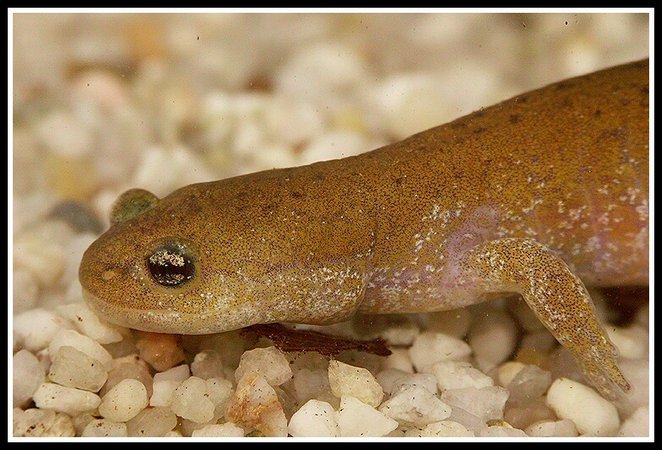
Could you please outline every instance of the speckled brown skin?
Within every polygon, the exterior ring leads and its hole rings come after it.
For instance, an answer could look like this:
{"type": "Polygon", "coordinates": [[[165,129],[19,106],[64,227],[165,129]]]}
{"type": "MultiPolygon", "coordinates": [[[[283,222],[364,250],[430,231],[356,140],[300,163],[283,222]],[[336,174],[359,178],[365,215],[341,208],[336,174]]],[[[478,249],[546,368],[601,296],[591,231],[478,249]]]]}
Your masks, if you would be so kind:
{"type": "Polygon", "coordinates": [[[519,292],[559,341],[573,352],[593,383],[605,394],[613,393],[612,383],[627,391],[630,387],[617,368],[613,348],[596,319],[593,305],[583,284],[601,286],[648,283],[648,64],[646,60],[574,78],[528,93],[363,155],[295,168],[267,171],[183,188],[156,202],[147,199],[138,210],[121,202],[114,208],[116,223],[87,250],[80,266],[80,279],[88,303],[109,321],[148,331],[189,334],[214,333],[267,322],[332,323],[346,319],[356,312],[381,313],[448,310],[476,303],[503,292],[519,292]],[[178,287],[161,287],[150,275],[146,261],[164,239],[185,244],[195,263],[195,277],[178,287]]]}

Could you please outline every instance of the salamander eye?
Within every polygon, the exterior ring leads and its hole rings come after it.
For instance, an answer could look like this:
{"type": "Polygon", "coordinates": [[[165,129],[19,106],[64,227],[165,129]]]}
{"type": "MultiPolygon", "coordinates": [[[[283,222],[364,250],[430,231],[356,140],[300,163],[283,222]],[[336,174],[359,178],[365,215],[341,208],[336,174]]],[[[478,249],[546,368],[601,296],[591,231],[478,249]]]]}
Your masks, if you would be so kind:
{"type": "Polygon", "coordinates": [[[187,282],[193,278],[195,274],[195,264],[188,249],[183,245],[176,242],[168,242],[159,246],[147,259],[147,266],[151,275],[156,282],[163,286],[170,287],[177,287],[187,282]]]}

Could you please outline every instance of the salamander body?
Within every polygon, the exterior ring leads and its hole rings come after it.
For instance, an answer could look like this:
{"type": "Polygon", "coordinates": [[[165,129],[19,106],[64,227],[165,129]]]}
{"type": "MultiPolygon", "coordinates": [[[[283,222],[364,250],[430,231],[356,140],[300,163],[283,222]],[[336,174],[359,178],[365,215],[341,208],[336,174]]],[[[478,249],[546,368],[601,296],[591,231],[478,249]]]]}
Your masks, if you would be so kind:
{"type": "Polygon", "coordinates": [[[614,384],[626,392],[630,387],[616,365],[615,351],[595,316],[595,309],[585,286],[641,285],[648,283],[648,61],[644,60],[567,80],[510,99],[398,142],[361,155],[293,168],[266,171],[217,181],[186,186],[160,200],[144,190],[132,189],[116,200],[111,216],[112,227],[85,252],[79,271],[85,299],[104,319],[146,331],[186,334],[218,333],[258,323],[281,322],[324,324],[342,321],[357,313],[399,313],[447,310],[474,304],[504,293],[519,293],[556,338],[572,352],[590,380],[605,394],[612,394],[614,384]]]}

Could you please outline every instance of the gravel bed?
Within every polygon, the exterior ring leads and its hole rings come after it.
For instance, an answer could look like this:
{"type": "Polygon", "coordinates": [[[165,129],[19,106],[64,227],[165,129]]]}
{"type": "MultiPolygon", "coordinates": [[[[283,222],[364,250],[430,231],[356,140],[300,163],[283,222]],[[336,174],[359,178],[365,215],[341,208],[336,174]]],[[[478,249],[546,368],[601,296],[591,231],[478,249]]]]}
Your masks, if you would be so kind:
{"type": "Polygon", "coordinates": [[[242,437],[246,436],[295,437],[515,438],[649,435],[648,305],[631,294],[628,311],[614,309],[600,291],[593,294],[600,314],[621,354],[621,367],[635,388],[632,396],[610,402],[589,386],[571,359],[518,298],[505,298],[459,310],[436,313],[357,317],[343,324],[308,328],[354,339],[386,338],[393,354],[386,357],[349,349],[331,358],[315,352],[282,352],[266,338],[237,331],[205,336],[177,336],[138,332],[105,323],[83,304],[77,274],[82,251],[108,227],[108,211],[113,200],[128,187],[143,187],[161,197],[186,184],[347,156],[373,149],[549,82],[648,56],[648,16],[639,14],[13,14],[13,300],[12,309],[13,437],[242,437]]]}

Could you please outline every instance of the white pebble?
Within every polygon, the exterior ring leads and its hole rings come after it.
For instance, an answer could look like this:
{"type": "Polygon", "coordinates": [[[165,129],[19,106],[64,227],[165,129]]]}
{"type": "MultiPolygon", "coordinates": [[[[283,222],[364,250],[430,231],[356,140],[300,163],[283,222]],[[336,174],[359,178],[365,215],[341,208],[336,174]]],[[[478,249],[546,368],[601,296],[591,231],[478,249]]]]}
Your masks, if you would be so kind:
{"type": "Polygon", "coordinates": [[[171,405],[172,411],[179,416],[197,423],[207,423],[213,419],[215,406],[207,395],[207,387],[204,379],[192,376],[183,382],[175,389],[171,405]]]}
{"type": "Polygon", "coordinates": [[[515,322],[507,312],[492,308],[485,308],[479,313],[474,315],[474,320],[469,331],[467,339],[469,344],[473,350],[475,358],[484,364],[488,363],[489,367],[480,367],[489,369],[505,361],[514,352],[517,335],[517,331],[515,322]]]}
{"type": "Polygon", "coordinates": [[[145,437],[159,437],[164,436],[170,431],[174,429],[177,425],[177,418],[170,408],[162,407],[145,408],[138,414],[126,423],[128,436],[145,437]]]}
{"type": "Polygon", "coordinates": [[[257,348],[243,353],[238,367],[235,372],[235,380],[238,381],[248,372],[254,372],[259,373],[265,377],[270,385],[274,386],[278,386],[289,380],[292,376],[292,372],[289,363],[281,351],[272,346],[267,348],[257,348]]]}
{"type": "Polygon", "coordinates": [[[206,395],[215,407],[215,417],[222,416],[229,401],[233,393],[232,384],[228,379],[218,378],[210,378],[205,381],[206,395]]]}
{"type": "Polygon", "coordinates": [[[640,407],[628,418],[623,423],[617,435],[627,437],[645,437],[649,436],[649,407],[640,407]]]}
{"type": "Polygon", "coordinates": [[[478,431],[477,436],[480,437],[528,437],[526,433],[522,430],[506,426],[487,426],[478,431]]]}
{"type": "Polygon", "coordinates": [[[474,433],[459,423],[453,421],[447,420],[429,424],[421,430],[419,436],[422,437],[473,437],[474,433]]]}
{"type": "Polygon", "coordinates": [[[535,365],[527,365],[519,371],[507,386],[511,394],[510,399],[511,402],[520,402],[538,398],[545,394],[551,383],[551,373],[541,369],[535,365]]]}
{"type": "Polygon", "coordinates": [[[385,402],[379,407],[379,411],[396,421],[403,426],[413,426],[420,427],[443,420],[449,417],[451,413],[451,407],[444,403],[425,387],[418,385],[404,385],[392,395],[390,399],[385,402]]]}
{"type": "MultiPolygon", "coordinates": [[[[476,417],[480,418],[483,422],[494,419],[502,419],[505,405],[510,393],[504,388],[496,386],[489,386],[478,389],[472,387],[442,391],[441,400],[452,407],[454,414],[456,409],[462,410],[476,417]]],[[[466,426],[465,422],[461,422],[466,426]]]]}
{"type": "Polygon", "coordinates": [[[558,417],[570,420],[574,422],[580,434],[596,436],[614,436],[618,430],[620,425],[618,413],[614,405],[600,396],[596,391],[578,382],[565,378],[559,378],[552,383],[547,394],[547,404],[554,410],[558,417]]]}
{"type": "Polygon", "coordinates": [[[420,315],[427,325],[426,330],[436,332],[462,339],[466,336],[471,325],[473,316],[472,311],[468,308],[467,308],[423,314],[420,315]]]}
{"type": "Polygon", "coordinates": [[[45,375],[38,359],[32,353],[27,350],[21,350],[13,355],[13,381],[12,385],[13,391],[13,407],[25,406],[31,399],[34,393],[45,380],[45,375]]]}
{"type": "Polygon", "coordinates": [[[432,371],[436,379],[440,390],[457,389],[471,387],[479,389],[485,387],[494,385],[493,379],[475,368],[469,363],[457,361],[441,361],[432,365],[432,371]]]}
{"type": "Polygon", "coordinates": [[[498,368],[497,373],[497,378],[500,385],[504,387],[508,386],[515,377],[526,365],[520,362],[516,361],[510,361],[503,364],[498,368]]]}
{"type": "Polygon", "coordinates": [[[157,406],[166,407],[170,406],[175,389],[185,380],[190,377],[189,365],[183,364],[172,368],[166,371],[155,374],[153,380],[153,393],[150,399],[150,406],[156,407],[157,406]]]}
{"type": "Polygon", "coordinates": [[[304,368],[295,372],[293,382],[297,401],[301,404],[317,396],[320,392],[330,390],[327,370],[322,369],[314,370],[304,368]]]}
{"type": "Polygon", "coordinates": [[[71,419],[68,415],[48,409],[43,409],[31,408],[24,411],[19,408],[13,408],[13,437],[71,437],[75,436],[75,429],[71,419]]]}
{"type": "Polygon", "coordinates": [[[366,151],[366,143],[362,136],[356,133],[348,131],[334,131],[315,137],[303,150],[300,156],[301,164],[310,164],[319,161],[342,158],[358,154],[366,151]]]}
{"type": "Polygon", "coordinates": [[[99,343],[86,336],[79,333],[74,330],[61,330],[55,335],[48,348],[51,355],[55,355],[61,346],[71,346],[92,358],[101,362],[108,371],[111,367],[112,357],[109,352],[102,347],[99,343]]]}
{"type": "Polygon", "coordinates": [[[52,363],[48,375],[50,380],[61,385],[69,387],[77,388],[93,392],[98,392],[107,380],[108,374],[101,362],[70,346],[61,346],[52,358],[52,363]]]}
{"type": "Polygon", "coordinates": [[[408,349],[402,348],[391,348],[391,355],[387,356],[384,361],[382,367],[385,369],[397,369],[405,372],[412,373],[414,372],[413,364],[409,355],[408,349]]]}
{"type": "Polygon", "coordinates": [[[63,318],[50,311],[40,308],[36,308],[17,315],[13,318],[13,329],[17,343],[22,347],[34,353],[47,347],[57,333],[64,328],[70,328],[69,323],[63,318]]]}
{"type": "Polygon", "coordinates": [[[208,349],[200,352],[195,355],[194,360],[191,364],[191,373],[195,376],[204,379],[220,377],[224,375],[223,365],[221,357],[217,351],[208,349]]]}
{"type": "Polygon", "coordinates": [[[60,245],[61,240],[50,240],[45,236],[35,236],[34,232],[27,232],[19,235],[14,239],[13,253],[14,267],[17,269],[24,269],[28,271],[37,279],[40,286],[45,287],[53,286],[61,277],[65,269],[67,259],[64,248],[60,245]]]}
{"type": "Polygon", "coordinates": [[[50,151],[61,156],[79,158],[89,153],[92,148],[93,139],[89,129],[85,126],[73,115],[66,111],[54,111],[40,121],[36,132],[44,146],[50,151]]]}
{"type": "Polygon", "coordinates": [[[391,392],[395,392],[399,389],[410,386],[420,386],[434,394],[438,392],[437,380],[434,375],[426,373],[418,373],[414,374],[407,374],[395,380],[392,386],[391,392]]]}
{"type": "Polygon", "coordinates": [[[336,437],[340,435],[334,409],[329,403],[313,399],[311,399],[292,415],[288,427],[289,434],[295,437],[336,437]]]}
{"type": "Polygon", "coordinates": [[[34,307],[38,299],[39,291],[39,287],[35,276],[29,271],[25,269],[17,269],[13,271],[13,310],[14,314],[22,313],[34,307]]]}
{"type": "Polygon", "coordinates": [[[626,328],[609,325],[605,328],[610,339],[617,349],[620,357],[632,359],[643,359],[648,357],[648,334],[647,329],[639,325],[632,325],[626,328]]]}
{"type": "Polygon", "coordinates": [[[371,406],[375,407],[379,405],[383,397],[383,390],[373,375],[366,368],[352,366],[333,359],[329,364],[328,374],[329,382],[332,392],[336,397],[351,396],[371,406]]]}
{"type": "Polygon", "coordinates": [[[62,386],[52,383],[43,383],[36,391],[33,396],[33,400],[38,408],[51,409],[74,416],[78,413],[92,410],[99,406],[101,400],[99,396],[90,392],[62,386]]]}
{"type": "Polygon", "coordinates": [[[575,424],[570,420],[566,419],[555,421],[547,420],[536,422],[530,425],[524,430],[527,435],[535,437],[576,437],[578,434],[575,424]]]}
{"type": "Polygon", "coordinates": [[[61,305],[56,308],[57,312],[66,318],[72,321],[80,332],[101,344],[107,344],[119,342],[123,339],[119,327],[101,321],[97,315],[84,303],[73,303],[75,304],[61,305]]]}
{"type": "Polygon", "coordinates": [[[105,419],[94,419],[87,424],[82,433],[82,437],[127,437],[127,426],[125,423],[115,422],[105,419]]]}
{"type": "Polygon", "coordinates": [[[386,416],[371,406],[351,396],[342,396],[340,407],[336,414],[341,437],[353,437],[357,436],[368,437],[378,437],[385,436],[398,427],[398,422],[386,416]]]}
{"type": "Polygon", "coordinates": [[[453,112],[447,104],[447,98],[443,89],[434,73],[422,72],[418,73],[399,73],[390,76],[377,86],[374,92],[375,104],[386,115],[382,120],[386,125],[388,134],[397,139],[402,139],[413,134],[446,122],[453,117],[453,112]]]}
{"type": "Polygon", "coordinates": [[[99,414],[107,419],[118,422],[125,422],[134,417],[148,405],[148,401],[146,388],[140,381],[133,379],[125,379],[113,387],[103,398],[99,408],[99,414]]]}
{"type": "Polygon", "coordinates": [[[638,360],[620,359],[619,366],[627,380],[631,383],[632,389],[628,395],[621,396],[614,402],[619,412],[621,417],[630,417],[638,408],[649,405],[649,384],[651,379],[648,360],[638,360]]]}
{"type": "Polygon", "coordinates": [[[409,351],[410,356],[414,365],[419,372],[429,372],[429,368],[435,363],[444,360],[464,360],[470,356],[472,351],[467,343],[457,338],[440,333],[432,332],[423,332],[417,338],[409,351]]]}
{"type": "Polygon", "coordinates": [[[269,385],[265,377],[255,372],[248,372],[240,379],[235,392],[226,411],[226,416],[230,421],[243,428],[257,430],[265,436],[282,437],[287,436],[287,421],[283,408],[273,387],[269,385]]]}
{"type": "Polygon", "coordinates": [[[390,395],[394,390],[394,385],[396,381],[410,374],[410,373],[398,369],[388,368],[381,371],[376,375],[376,379],[382,388],[384,392],[390,395]]]}
{"type": "Polygon", "coordinates": [[[207,425],[203,427],[192,432],[192,437],[244,437],[244,430],[241,428],[230,422],[222,424],[213,424],[207,425]]]}

